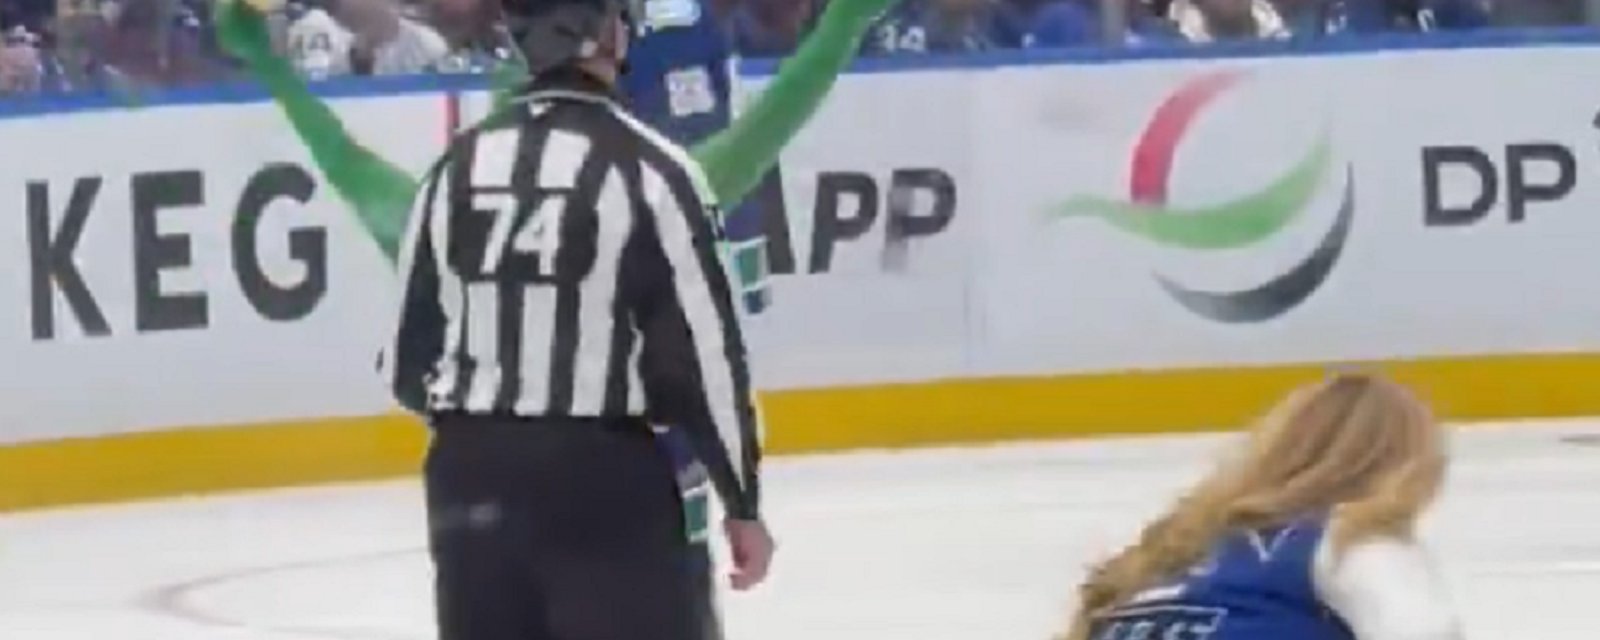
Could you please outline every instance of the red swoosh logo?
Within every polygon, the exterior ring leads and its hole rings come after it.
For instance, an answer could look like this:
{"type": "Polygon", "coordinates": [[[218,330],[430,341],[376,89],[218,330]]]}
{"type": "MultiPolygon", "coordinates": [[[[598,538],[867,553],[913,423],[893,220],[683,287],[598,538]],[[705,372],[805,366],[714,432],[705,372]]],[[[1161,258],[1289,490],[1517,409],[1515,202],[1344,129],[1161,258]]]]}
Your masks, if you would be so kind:
{"type": "Polygon", "coordinates": [[[1135,203],[1160,206],[1167,204],[1169,184],[1177,149],[1189,128],[1205,108],[1218,97],[1244,79],[1245,74],[1238,71],[1221,71],[1201,76],[1183,86],[1160,105],[1139,140],[1132,156],[1130,198],[1135,203]]]}

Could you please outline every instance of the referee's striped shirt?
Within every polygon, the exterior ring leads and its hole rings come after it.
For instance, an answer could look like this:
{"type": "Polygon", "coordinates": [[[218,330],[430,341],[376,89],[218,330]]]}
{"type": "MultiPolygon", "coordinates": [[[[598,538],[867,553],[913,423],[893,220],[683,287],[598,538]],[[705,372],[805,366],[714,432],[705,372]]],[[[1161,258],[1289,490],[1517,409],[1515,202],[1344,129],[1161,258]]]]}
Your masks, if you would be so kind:
{"type": "Polygon", "coordinates": [[[718,248],[721,218],[702,170],[686,152],[628,114],[596,82],[575,76],[541,79],[521,104],[521,125],[503,129],[470,131],[460,136],[422,183],[400,260],[405,285],[399,323],[384,369],[400,402],[416,412],[568,417],[645,417],[686,430],[734,517],[756,517],[760,444],[744,344],[718,248]]]}

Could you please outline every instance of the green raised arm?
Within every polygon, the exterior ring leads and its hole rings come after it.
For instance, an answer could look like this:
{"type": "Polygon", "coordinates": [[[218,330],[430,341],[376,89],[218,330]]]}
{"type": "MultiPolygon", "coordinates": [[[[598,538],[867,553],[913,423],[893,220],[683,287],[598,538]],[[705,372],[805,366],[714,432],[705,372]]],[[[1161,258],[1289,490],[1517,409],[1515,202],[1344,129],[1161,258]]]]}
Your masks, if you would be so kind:
{"type": "Polygon", "coordinates": [[[828,3],[815,28],[793,55],[782,62],[776,75],[759,97],[725,129],[699,144],[691,151],[707,173],[714,193],[730,208],[744,199],[776,164],[781,152],[817,111],[839,77],[857,57],[862,39],[875,19],[899,0],[834,0],[828,3]]]}
{"type": "MultiPolygon", "coordinates": [[[[418,180],[354,140],[332,110],[312,93],[284,59],[273,52],[263,14],[241,0],[220,0],[215,16],[219,43],[240,59],[280,105],[324,177],[353,211],[391,261],[396,258],[418,180]]],[[[836,0],[829,3],[816,28],[793,56],[783,62],[776,77],[750,108],[725,129],[691,150],[704,167],[720,202],[730,205],[741,201],[775,164],[781,151],[817,110],[837,78],[851,64],[872,21],[898,0],[836,0]]],[[[526,76],[517,68],[499,69],[493,78],[495,107],[491,112],[489,126],[504,109],[511,91],[526,76]]]]}
{"type": "Polygon", "coordinates": [[[353,210],[364,227],[391,260],[395,260],[404,234],[411,201],[419,182],[406,172],[355,141],[332,110],[311,92],[286,60],[274,53],[266,22],[262,14],[241,0],[224,0],[217,5],[216,17],[219,40],[231,54],[239,57],[282,107],[293,128],[308,149],[324,178],[353,210]]]}

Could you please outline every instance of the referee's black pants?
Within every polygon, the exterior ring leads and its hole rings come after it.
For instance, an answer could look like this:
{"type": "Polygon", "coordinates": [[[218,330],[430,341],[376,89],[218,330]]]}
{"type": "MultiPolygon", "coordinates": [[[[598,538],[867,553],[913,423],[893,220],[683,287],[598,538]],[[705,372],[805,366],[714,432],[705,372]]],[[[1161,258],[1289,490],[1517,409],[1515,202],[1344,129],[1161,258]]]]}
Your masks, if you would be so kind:
{"type": "Polygon", "coordinates": [[[714,612],[711,562],[706,545],[688,542],[682,504],[672,465],[643,420],[603,421],[591,419],[508,419],[439,415],[432,418],[433,436],[424,472],[430,523],[430,549],[436,572],[435,592],[440,640],[706,640],[720,637],[720,624],[714,612]]]}

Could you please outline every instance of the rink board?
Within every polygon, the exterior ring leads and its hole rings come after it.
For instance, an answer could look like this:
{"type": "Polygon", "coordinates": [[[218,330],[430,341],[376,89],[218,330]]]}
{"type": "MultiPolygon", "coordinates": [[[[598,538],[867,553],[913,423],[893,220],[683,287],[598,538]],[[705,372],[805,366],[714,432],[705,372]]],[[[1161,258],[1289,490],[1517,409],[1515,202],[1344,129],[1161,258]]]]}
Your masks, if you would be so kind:
{"type": "MultiPolygon", "coordinates": [[[[771,454],[787,454],[1068,437],[1223,430],[1249,422],[1287,390],[1326,373],[1319,365],[963,381],[772,393],[762,396],[771,454]]],[[[390,415],[182,430],[0,447],[0,511],[226,490],[314,484],[412,475],[419,471],[427,437],[425,428],[411,416],[390,415]]],[[[1467,420],[1533,417],[1562,417],[1600,414],[1600,356],[1510,356],[1374,364],[1426,394],[1445,418],[1467,420]]]]}
{"type": "MultiPolygon", "coordinates": [[[[1600,414],[1600,278],[1594,278],[1600,192],[1592,119],[1600,83],[1573,82],[1600,70],[1600,48],[1587,44],[1316,56],[1125,60],[1017,60],[995,67],[868,69],[842,78],[827,104],[784,154],[781,187],[764,202],[766,242],[774,257],[773,305],[745,322],[773,454],[1239,427],[1294,385],[1317,379],[1334,363],[1373,363],[1421,389],[1446,417],[1467,420],[1600,414]]],[[[21,206],[0,224],[0,255],[12,256],[0,295],[26,308],[0,318],[0,349],[14,365],[0,371],[0,509],[393,476],[417,471],[427,431],[399,414],[373,367],[394,311],[394,277],[269,103],[242,101],[0,120],[0,143],[38,153],[0,155],[0,196],[21,206]],[[90,150],[61,139],[111,141],[90,150]]],[[[402,168],[418,172],[435,156],[456,116],[481,108],[482,94],[417,91],[336,100],[353,133],[402,168]]]]}

